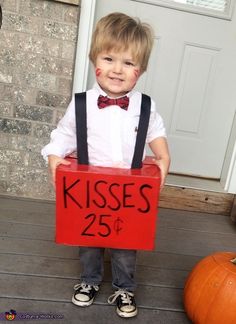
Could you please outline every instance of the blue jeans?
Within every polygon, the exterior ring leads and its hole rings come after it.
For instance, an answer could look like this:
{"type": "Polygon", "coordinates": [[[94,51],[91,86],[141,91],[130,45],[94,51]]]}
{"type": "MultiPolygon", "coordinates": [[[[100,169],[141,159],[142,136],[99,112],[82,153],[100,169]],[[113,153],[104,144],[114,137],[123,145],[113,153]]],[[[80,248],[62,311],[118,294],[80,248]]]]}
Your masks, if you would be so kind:
{"type": "MultiPolygon", "coordinates": [[[[110,249],[111,260],[112,274],[112,286],[116,289],[124,289],[128,291],[134,291],[136,287],[136,283],[134,277],[136,266],[136,250],[110,249]]],[[[100,285],[103,278],[104,268],[104,248],[84,247],[80,247],[79,251],[80,263],[82,267],[81,278],[81,282],[91,285],[100,285]]]]}

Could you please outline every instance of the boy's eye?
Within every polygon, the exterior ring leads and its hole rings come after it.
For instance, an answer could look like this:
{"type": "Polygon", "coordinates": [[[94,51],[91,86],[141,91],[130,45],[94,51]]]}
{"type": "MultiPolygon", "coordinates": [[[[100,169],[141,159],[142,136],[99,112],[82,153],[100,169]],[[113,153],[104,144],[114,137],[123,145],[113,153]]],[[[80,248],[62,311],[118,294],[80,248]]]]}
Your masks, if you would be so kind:
{"type": "Polygon", "coordinates": [[[104,60],[110,62],[112,61],[112,58],[110,57],[104,57],[104,60]]]}
{"type": "Polygon", "coordinates": [[[136,65],[132,62],[128,61],[124,63],[128,66],[132,66],[136,65]]]}

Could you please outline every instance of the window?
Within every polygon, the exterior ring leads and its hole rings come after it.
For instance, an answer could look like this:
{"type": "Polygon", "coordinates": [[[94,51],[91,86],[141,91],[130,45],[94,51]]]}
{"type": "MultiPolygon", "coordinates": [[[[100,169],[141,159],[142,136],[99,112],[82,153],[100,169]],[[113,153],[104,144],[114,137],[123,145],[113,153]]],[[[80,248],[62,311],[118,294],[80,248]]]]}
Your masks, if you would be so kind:
{"type": "Polygon", "coordinates": [[[204,15],[222,19],[231,20],[235,0],[130,0],[133,1],[165,7],[189,12],[204,15]]]}
{"type": "Polygon", "coordinates": [[[190,5],[198,7],[201,7],[209,9],[216,10],[222,12],[226,12],[227,2],[226,0],[173,0],[176,2],[190,5]]]}

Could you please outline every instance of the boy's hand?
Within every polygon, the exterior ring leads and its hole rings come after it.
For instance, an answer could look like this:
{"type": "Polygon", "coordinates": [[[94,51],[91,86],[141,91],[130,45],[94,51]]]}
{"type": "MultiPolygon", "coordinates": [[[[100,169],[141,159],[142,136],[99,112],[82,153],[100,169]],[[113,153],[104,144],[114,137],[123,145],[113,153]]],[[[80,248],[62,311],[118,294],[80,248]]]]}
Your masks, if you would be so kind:
{"type": "Polygon", "coordinates": [[[162,137],[160,137],[155,139],[149,144],[149,145],[156,158],[157,159],[153,159],[158,167],[160,168],[161,174],[161,181],[160,188],[161,190],[164,186],[165,180],[168,173],[170,162],[170,158],[167,141],[166,142],[166,138],[162,137]]]}
{"type": "Polygon", "coordinates": [[[162,190],[164,186],[165,180],[168,173],[169,165],[169,161],[164,160],[166,159],[162,159],[156,160],[158,159],[153,159],[153,160],[160,169],[161,175],[161,180],[160,189],[162,190]]]}
{"type": "Polygon", "coordinates": [[[72,163],[62,158],[55,155],[49,155],[48,158],[48,165],[51,175],[52,180],[52,184],[53,184],[55,190],[55,180],[56,170],[57,166],[61,164],[65,165],[69,165],[72,163]]]}

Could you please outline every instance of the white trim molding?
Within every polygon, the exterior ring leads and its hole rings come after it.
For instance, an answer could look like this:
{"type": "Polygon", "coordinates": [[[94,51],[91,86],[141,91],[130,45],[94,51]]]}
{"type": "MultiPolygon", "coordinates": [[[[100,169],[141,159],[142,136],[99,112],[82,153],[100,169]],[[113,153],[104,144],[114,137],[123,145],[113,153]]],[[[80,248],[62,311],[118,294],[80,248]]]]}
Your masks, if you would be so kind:
{"type": "Polygon", "coordinates": [[[230,193],[236,194],[236,142],[235,142],[229,168],[228,171],[227,177],[225,185],[225,190],[230,193]]]}
{"type": "Polygon", "coordinates": [[[86,89],[88,73],[89,61],[88,57],[93,28],[95,12],[96,0],[81,0],[81,9],[79,27],[76,56],[75,63],[73,89],[73,93],[85,91],[86,89]]]}

